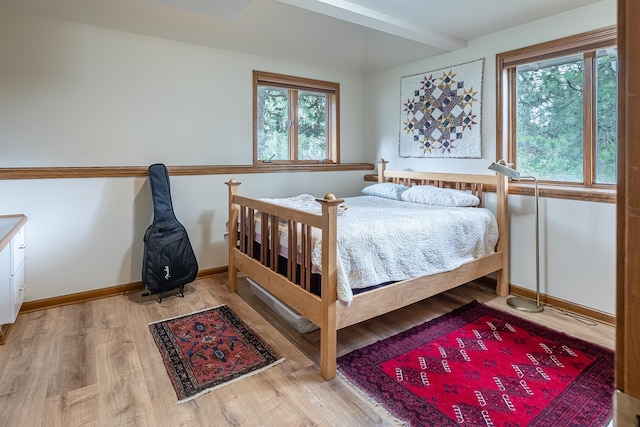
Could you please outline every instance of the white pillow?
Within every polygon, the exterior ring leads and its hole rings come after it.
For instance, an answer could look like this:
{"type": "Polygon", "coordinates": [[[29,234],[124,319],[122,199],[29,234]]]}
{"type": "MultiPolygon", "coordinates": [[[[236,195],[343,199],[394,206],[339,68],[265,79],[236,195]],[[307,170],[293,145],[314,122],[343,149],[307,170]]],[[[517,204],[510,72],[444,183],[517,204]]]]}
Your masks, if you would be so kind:
{"type": "Polygon", "coordinates": [[[469,207],[479,205],[480,201],[478,197],[464,191],[453,189],[443,188],[427,185],[414,186],[405,191],[401,195],[401,200],[433,206],[460,207],[469,207]]]}
{"type": "Polygon", "coordinates": [[[409,189],[409,187],[400,184],[390,183],[376,183],[368,186],[362,189],[361,194],[369,196],[374,196],[396,200],[401,200],[400,195],[405,191],[409,189]]]}

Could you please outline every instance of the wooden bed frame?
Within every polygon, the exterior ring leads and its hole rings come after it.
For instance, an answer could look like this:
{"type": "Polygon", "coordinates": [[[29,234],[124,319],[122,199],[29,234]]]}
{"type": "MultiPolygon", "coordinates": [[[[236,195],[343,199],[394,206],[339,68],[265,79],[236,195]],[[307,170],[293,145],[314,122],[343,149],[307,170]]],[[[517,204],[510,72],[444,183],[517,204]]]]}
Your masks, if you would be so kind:
{"type": "Polygon", "coordinates": [[[227,183],[229,191],[229,247],[228,290],[236,293],[238,271],[241,271],[277,298],[320,327],[320,374],[328,381],[336,376],[337,330],[403,307],[492,273],[496,273],[497,284],[496,293],[502,296],[508,295],[508,227],[507,178],[501,175],[479,175],[386,170],[386,163],[383,159],[378,165],[378,182],[392,182],[406,184],[434,185],[470,191],[482,200],[483,185],[491,186],[496,192],[496,214],[499,231],[499,238],[495,253],[466,263],[455,270],[406,280],[354,295],[349,307],[337,301],[337,277],[336,266],[337,244],[337,217],[339,206],[343,201],[330,194],[317,200],[322,207],[322,214],[318,215],[238,195],[239,182],[232,179],[227,183]],[[311,262],[311,227],[322,229],[321,297],[310,292],[311,262]],[[297,254],[298,249],[289,244],[286,276],[277,272],[280,244],[277,229],[267,224],[285,221],[289,223],[289,241],[297,242],[299,233],[302,244],[301,254],[297,254]],[[253,243],[255,236],[255,219],[259,214],[261,222],[261,236],[271,235],[266,244],[262,244],[258,253],[254,253],[253,243]],[[231,236],[240,236],[235,241],[231,236]]]}

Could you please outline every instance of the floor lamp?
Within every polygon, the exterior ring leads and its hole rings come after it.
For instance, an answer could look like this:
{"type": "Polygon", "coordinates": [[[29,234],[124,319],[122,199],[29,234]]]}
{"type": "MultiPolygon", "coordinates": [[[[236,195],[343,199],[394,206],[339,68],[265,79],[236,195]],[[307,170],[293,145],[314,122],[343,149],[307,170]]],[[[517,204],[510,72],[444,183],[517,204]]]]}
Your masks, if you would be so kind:
{"type": "Polygon", "coordinates": [[[539,248],[538,201],[539,197],[538,188],[538,181],[535,177],[529,176],[521,176],[520,172],[508,167],[504,159],[492,164],[487,168],[514,180],[530,180],[534,181],[535,216],[536,268],[536,302],[529,299],[517,297],[507,298],[507,304],[516,309],[528,312],[542,312],[544,308],[540,303],[539,258],[539,248]]]}

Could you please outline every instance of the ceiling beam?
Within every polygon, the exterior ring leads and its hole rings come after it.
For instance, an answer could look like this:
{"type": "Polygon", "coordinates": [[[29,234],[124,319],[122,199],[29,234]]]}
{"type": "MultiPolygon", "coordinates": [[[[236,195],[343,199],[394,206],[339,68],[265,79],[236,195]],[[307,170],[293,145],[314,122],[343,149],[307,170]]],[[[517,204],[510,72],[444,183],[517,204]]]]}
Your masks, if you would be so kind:
{"type": "Polygon", "coordinates": [[[451,51],[467,47],[466,41],[437,31],[432,31],[427,28],[345,0],[278,0],[281,2],[363,26],[376,30],[411,40],[447,51],[451,51]]]}
{"type": "Polygon", "coordinates": [[[214,1],[208,0],[150,0],[153,2],[166,5],[174,8],[183,9],[223,19],[230,20],[235,18],[247,8],[255,0],[218,0],[214,1]]]}

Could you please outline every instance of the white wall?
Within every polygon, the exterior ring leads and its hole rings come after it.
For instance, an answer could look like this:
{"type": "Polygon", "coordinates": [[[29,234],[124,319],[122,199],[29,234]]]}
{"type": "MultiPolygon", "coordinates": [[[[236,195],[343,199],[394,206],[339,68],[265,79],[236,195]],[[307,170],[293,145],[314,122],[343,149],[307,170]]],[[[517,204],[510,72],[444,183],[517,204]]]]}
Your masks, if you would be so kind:
{"type": "MultiPolygon", "coordinates": [[[[363,76],[310,67],[85,25],[3,12],[0,20],[0,167],[148,165],[159,161],[169,165],[252,164],[252,69],[339,82],[341,86],[341,161],[363,162],[363,76]]],[[[140,281],[143,248],[142,237],[152,218],[151,193],[145,178],[0,180],[0,215],[23,213],[27,215],[27,301],[35,300],[140,281]]],[[[232,176],[213,175],[171,177],[172,194],[176,215],[189,232],[201,269],[225,266],[228,262],[223,237],[227,212],[227,188],[223,183],[232,176]]],[[[285,196],[305,192],[320,196],[330,191],[340,197],[356,194],[364,185],[364,172],[271,174],[235,176],[241,182],[240,193],[255,196],[285,196]]]]}
{"type": "Polygon", "coordinates": [[[0,122],[3,154],[0,158],[0,167],[46,166],[141,165],[162,162],[169,164],[246,164],[252,162],[252,73],[254,69],[338,82],[341,86],[342,161],[362,161],[362,76],[354,75],[194,45],[85,25],[3,12],[0,16],[0,122]]]}
{"type": "MultiPolygon", "coordinates": [[[[476,173],[488,173],[487,168],[496,155],[496,118],[495,55],[498,53],[616,24],[616,0],[604,0],[589,6],[471,41],[467,48],[367,75],[365,81],[365,137],[371,143],[366,154],[366,161],[373,161],[381,157],[390,161],[388,168],[443,171],[464,171],[476,173]],[[398,154],[400,111],[400,81],[402,77],[471,61],[485,57],[482,108],[482,159],[434,159],[400,158],[398,154]]],[[[541,255],[541,292],[611,314],[615,313],[615,205],[544,198],[540,201],[541,255]]],[[[511,209],[511,284],[535,290],[535,238],[533,220],[533,202],[530,197],[511,196],[509,205],[511,209]]]]}
{"type": "MultiPolygon", "coordinates": [[[[254,69],[341,82],[341,161],[346,162],[372,162],[381,157],[391,161],[390,168],[425,170],[484,172],[495,156],[495,54],[539,42],[615,24],[615,0],[605,0],[579,10],[472,41],[466,49],[368,75],[361,76],[72,23],[2,12],[0,21],[0,167],[146,165],[157,162],[169,164],[250,164],[252,160],[251,109],[251,73],[254,69]],[[400,77],[465,62],[485,57],[483,92],[483,159],[400,159],[398,155],[400,77]]],[[[142,255],[142,236],[152,217],[150,191],[146,179],[137,178],[0,181],[0,215],[22,213],[27,215],[28,262],[27,275],[29,301],[139,281],[142,255]]],[[[541,203],[542,288],[545,293],[609,313],[615,313],[615,205],[542,198],[541,203]]],[[[226,176],[172,177],[175,212],[188,231],[202,270],[227,264],[223,235],[227,209],[226,176]]],[[[354,195],[363,185],[362,172],[326,173],[235,176],[243,183],[239,191],[246,195],[282,196],[305,192],[319,196],[331,191],[340,196],[354,195]]],[[[512,196],[511,282],[521,287],[534,288],[534,254],[531,198],[512,196]]]]}

